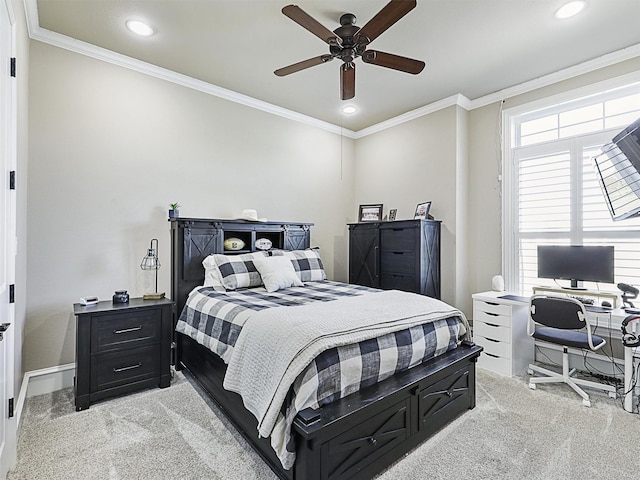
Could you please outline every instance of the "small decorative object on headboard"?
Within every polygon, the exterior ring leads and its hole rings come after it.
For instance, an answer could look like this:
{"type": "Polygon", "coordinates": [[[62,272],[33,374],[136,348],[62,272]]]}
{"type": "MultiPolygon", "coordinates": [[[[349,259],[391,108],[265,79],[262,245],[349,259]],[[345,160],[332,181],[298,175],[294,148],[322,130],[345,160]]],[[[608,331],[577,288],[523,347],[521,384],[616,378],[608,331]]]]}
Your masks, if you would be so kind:
{"type": "Polygon", "coordinates": [[[179,216],[179,211],[180,205],[176,202],[170,204],[170,209],[168,213],[169,214],[169,218],[178,218],[179,216]]]}
{"type": "Polygon", "coordinates": [[[255,242],[255,248],[259,250],[267,250],[271,249],[272,245],[272,241],[267,238],[257,238],[255,242]]]}
{"type": "Polygon", "coordinates": [[[245,242],[238,238],[232,237],[224,240],[223,244],[225,250],[233,251],[242,250],[245,246],[245,242]]]}

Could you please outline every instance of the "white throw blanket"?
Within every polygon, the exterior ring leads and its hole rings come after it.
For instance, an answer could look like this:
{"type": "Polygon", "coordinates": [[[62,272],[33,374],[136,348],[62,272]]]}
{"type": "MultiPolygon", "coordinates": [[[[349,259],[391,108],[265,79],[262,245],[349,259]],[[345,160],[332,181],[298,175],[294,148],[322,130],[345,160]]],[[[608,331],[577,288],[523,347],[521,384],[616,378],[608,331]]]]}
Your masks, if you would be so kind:
{"type": "Polygon", "coordinates": [[[238,393],[242,396],[245,407],[258,418],[258,430],[261,437],[270,436],[288,391],[295,379],[317,355],[329,348],[359,342],[421,324],[458,315],[464,327],[460,332],[468,334],[469,326],[463,313],[448,304],[426,296],[392,290],[339,299],[334,301],[289,307],[276,307],[257,312],[245,323],[236,343],[229,363],[224,381],[224,388],[238,393]]]}

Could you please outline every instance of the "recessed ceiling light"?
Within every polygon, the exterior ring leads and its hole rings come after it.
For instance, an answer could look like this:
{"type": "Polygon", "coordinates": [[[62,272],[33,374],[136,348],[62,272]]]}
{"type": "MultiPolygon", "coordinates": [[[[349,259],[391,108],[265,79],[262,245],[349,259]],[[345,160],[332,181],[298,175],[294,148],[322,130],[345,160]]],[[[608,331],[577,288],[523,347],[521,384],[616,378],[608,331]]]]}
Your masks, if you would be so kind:
{"type": "Polygon", "coordinates": [[[352,114],[356,112],[357,110],[357,108],[355,106],[351,105],[347,105],[342,108],[342,112],[346,114],[352,114]]]}
{"type": "Polygon", "coordinates": [[[137,20],[128,20],[126,23],[127,28],[134,33],[143,36],[148,36],[153,35],[154,31],[152,27],[145,23],[141,21],[137,20]]]}
{"type": "Polygon", "coordinates": [[[566,4],[558,9],[555,14],[555,17],[559,19],[565,19],[573,16],[577,14],[584,9],[586,5],[585,1],[581,0],[573,1],[566,4]]]}

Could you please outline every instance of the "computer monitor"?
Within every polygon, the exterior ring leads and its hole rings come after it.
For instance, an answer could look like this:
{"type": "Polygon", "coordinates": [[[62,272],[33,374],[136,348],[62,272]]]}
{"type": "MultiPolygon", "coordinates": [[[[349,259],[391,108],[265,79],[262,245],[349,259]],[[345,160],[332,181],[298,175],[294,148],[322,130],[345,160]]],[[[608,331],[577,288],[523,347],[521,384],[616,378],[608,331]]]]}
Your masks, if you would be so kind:
{"type": "Polygon", "coordinates": [[[538,278],[562,279],[571,281],[571,288],[578,289],[578,281],[586,281],[608,283],[614,283],[614,246],[608,246],[548,245],[539,245],[537,249],[538,261],[538,278]]]}

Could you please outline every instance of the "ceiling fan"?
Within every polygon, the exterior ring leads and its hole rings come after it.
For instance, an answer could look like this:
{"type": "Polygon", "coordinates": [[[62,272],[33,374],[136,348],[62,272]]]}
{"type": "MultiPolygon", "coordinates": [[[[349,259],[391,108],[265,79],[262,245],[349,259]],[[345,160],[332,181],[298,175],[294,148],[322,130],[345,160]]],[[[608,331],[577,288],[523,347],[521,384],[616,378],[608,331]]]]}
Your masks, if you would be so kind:
{"type": "Polygon", "coordinates": [[[332,32],[296,5],[289,5],[282,8],[282,13],[318,37],[329,45],[329,53],[308,59],[279,69],[274,72],[277,76],[285,76],[311,67],[329,62],[335,58],[339,58],[343,63],[340,70],[341,94],[342,101],[355,97],[355,59],[360,56],[363,62],[417,75],[424,69],[425,63],[421,61],[375,50],[367,50],[368,45],[380,35],[404,16],[416,6],[416,0],[392,0],[384,7],[362,28],[355,25],[356,19],[355,15],[349,13],[343,14],[340,18],[341,26],[332,32]]]}

